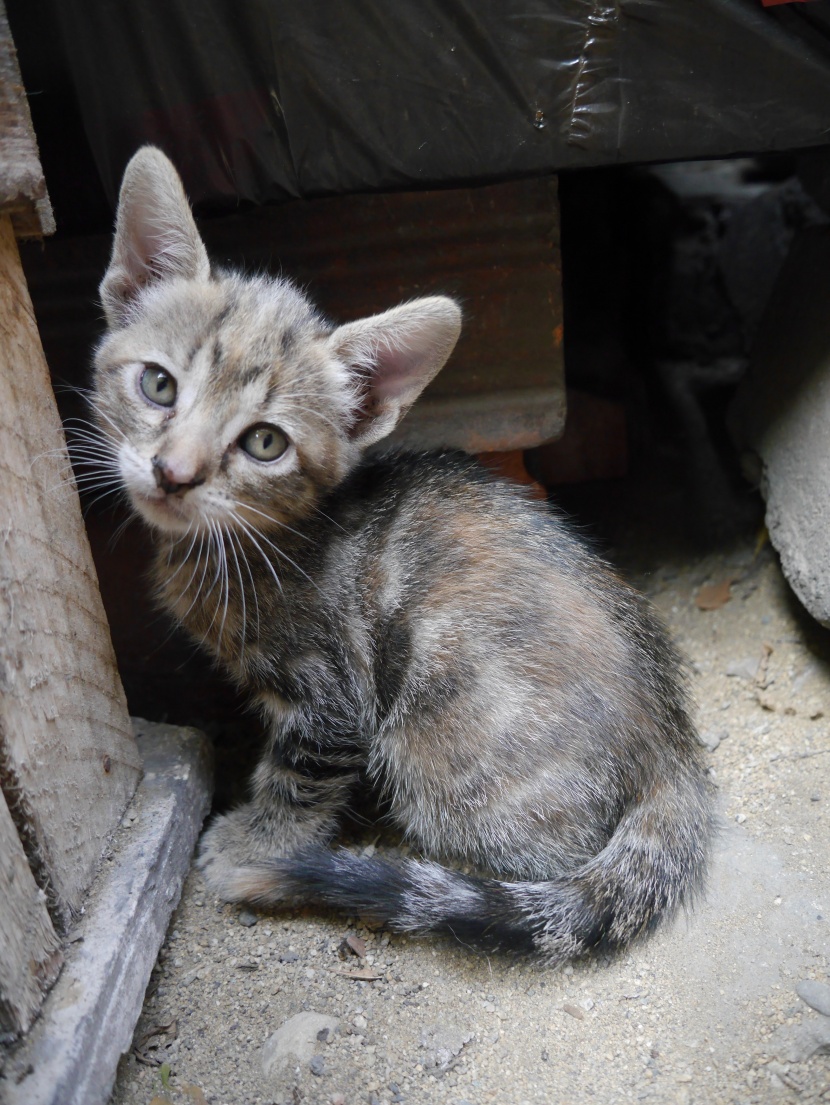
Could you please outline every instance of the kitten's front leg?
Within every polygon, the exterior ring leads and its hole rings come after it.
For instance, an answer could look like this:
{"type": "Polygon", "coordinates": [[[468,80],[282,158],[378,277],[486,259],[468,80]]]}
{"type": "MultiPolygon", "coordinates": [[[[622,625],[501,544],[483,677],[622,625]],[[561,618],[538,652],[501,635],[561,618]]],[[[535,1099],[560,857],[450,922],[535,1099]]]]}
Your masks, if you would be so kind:
{"type": "MultiPolygon", "coordinates": [[[[324,745],[293,729],[274,733],[252,779],[252,801],[214,819],[202,838],[197,862],[211,891],[226,901],[255,900],[262,871],[258,866],[264,861],[293,854],[313,843],[325,842],[334,835],[340,814],[347,805],[364,756],[355,744],[324,745]]],[[[273,882],[269,881],[269,900],[274,901],[273,882]]]]}

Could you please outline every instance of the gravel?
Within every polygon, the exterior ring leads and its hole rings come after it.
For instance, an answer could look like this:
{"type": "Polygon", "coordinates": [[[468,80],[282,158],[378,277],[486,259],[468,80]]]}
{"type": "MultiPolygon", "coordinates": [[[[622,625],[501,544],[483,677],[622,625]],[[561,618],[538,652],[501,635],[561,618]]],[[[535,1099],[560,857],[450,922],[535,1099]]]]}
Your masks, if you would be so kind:
{"type": "MultiPolygon", "coordinates": [[[[830,638],[793,601],[769,546],[758,551],[755,532],[706,554],[680,539],[661,506],[627,500],[613,529],[616,562],[651,596],[691,663],[699,729],[712,737],[706,754],[720,793],[722,824],[707,890],[695,907],[624,955],[597,957],[553,971],[531,961],[479,956],[448,940],[393,935],[333,914],[258,912],[212,901],[197,871],[191,873],[152,979],[132,1048],[122,1061],[111,1105],[147,1105],[162,1092],[161,1063],[170,1064],[168,1099],[176,1105],[205,1101],[210,1105],[393,1105],[540,1105],[554,1101],[667,1105],[761,1105],[798,1099],[804,1105],[830,1103],[830,1019],[817,1011],[827,992],[830,909],[830,787],[830,638]],[[702,584],[732,577],[731,598],[717,609],[701,610],[694,599],[702,584]],[[300,1024],[300,1044],[285,1044],[287,1027],[300,1024]]],[[[380,837],[377,852],[393,846],[380,837]]]]}

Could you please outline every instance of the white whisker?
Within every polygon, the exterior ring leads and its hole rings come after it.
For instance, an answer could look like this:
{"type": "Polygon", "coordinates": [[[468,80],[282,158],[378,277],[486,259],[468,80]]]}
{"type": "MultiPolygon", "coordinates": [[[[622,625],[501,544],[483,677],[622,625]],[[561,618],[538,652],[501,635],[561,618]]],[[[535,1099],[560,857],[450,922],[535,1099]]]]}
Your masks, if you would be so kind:
{"type": "MultiPolygon", "coordinates": [[[[201,564],[201,560],[204,549],[205,536],[204,531],[197,531],[199,534],[199,544],[194,565],[190,576],[187,583],[180,593],[183,598],[188,594],[201,564]]],[[[202,576],[188,607],[180,620],[184,623],[194,606],[200,596],[202,586],[207,565],[209,561],[209,553],[205,559],[205,564],[202,568],[202,576]]]]}
{"type": "Polygon", "coordinates": [[[314,588],[319,589],[313,579],[291,557],[278,546],[277,546],[263,534],[261,529],[257,529],[255,533],[264,540],[266,545],[273,549],[277,556],[281,557],[285,560],[309,582],[314,588]]]}
{"type": "Polygon", "coordinates": [[[238,500],[233,500],[233,506],[240,507],[249,510],[267,520],[277,526],[299,537],[304,540],[310,540],[310,538],[306,535],[266,513],[252,506],[248,503],[244,503],[238,500]]]}
{"type": "MultiPolygon", "coordinates": [[[[178,566],[170,578],[166,581],[166,585],[169,587],[181,571],[183,566],[187,563],[199,534],[198,530],[194,532],[190,545],[187,550],[178,566]]],[[[172,554],[177,545],[184,541],[190,531],[192,524],[184,534],[171,544],[168,556],[168,565],[169,565],[172,554]]]]}
{"type": "Polygon", "coordinates": [[[227,556],[224,538],[221,525],[217,522],[217,536],[219,540],[222,563],[223,575],[224,605],[222,617],[217,638],[217,645],[221,646],[222,638],[226,622],[229,604],[229,594],[230,588],[227,556]]]}
{"type": "Polygon", "coordinates": [[[107,545],[107,550],[111,553],[114,549],[118,541],[123,534],[134,519],[133,515],[129,514],[117,527],[109,539],[107,545]]]}
{"type": "MultiPolygon", "coordinates": [[[[260,615],[258,598],[256,585],[243,547],[241,538],[235,533],[233,529],[228,528],[228,533],[232,543],[235,539],[251,585],[251,590],[255,604],[256,618],[256,635],[258,640],[260,633],[260,615]]],[[[244,587],[240,576],[240,585],[242,588],[244,597],[244,587]]],[[[232,511],[232,517],[235,517],[232,511]]],[[[238,560],[237,567],[239,567],[238,560]]]]}
{"type": "Polygon", "coordinates": [[[240,587],[240,596],[242,611],[242,625],[240,655],[240,663],[244,662],[244,652],[246,639],[247,616],[245,591],[235,545],[233,541],[231,532],[227,525],[222,527],[227,537],[231,552],[234,559],[240,587]]]}
{"type": "MultiPolygon", "coordinates": [[[[206,519],[210,533],[210,541],[211,547],[215,546],[215,552],[216,566],[210,588],[207,594],[206,599],[215,591],[218,585],[219,589],[212,618],[201,640],[206,641],[212,630],[223,604],[224,584],[224,563],[222,542],[218,523],[211,519],[206,519]]],[[[218,635],[217,644],[221,641],[222,624],[218,635]]]]}
{"type": "Polygon", "coordinates": [[[85,514],[97,503],[108,496],[117,494],[120,489],[118,486],[108,486],[101,493],[91,500],[84,503],[84,510],[85,514]]]}
{"type": "Polygon", "coordinates": [[[243,528],[248,537],[258,550],[262,558],[272,575],[280,592],[283,592],[282,584],[276,571],[273,565],[265,552],[259,544],[252,529],[241,517],[237,517],[237,521],[243,528]]]}

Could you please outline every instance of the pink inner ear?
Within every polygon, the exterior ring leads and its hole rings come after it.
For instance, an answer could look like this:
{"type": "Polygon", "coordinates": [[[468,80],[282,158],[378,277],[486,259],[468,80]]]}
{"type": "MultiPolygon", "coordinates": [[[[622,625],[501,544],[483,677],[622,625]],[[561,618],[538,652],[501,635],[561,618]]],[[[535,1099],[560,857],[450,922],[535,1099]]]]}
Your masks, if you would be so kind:
{"type": "Polygon", "coordinates": [[[346,324],[332,334],[331,348],[340,361],[350,366],[359,397],[356,413],[357,423],[351,433],[366,444],[371,444],[390,433],[424,388],[445,363],[457,339],[461,321],[460,311],[454,302],[444,297],[427,297],[369,318],[346,324]]]}
{"type": "Polygon", "coordinates": [[[146,215],[143,210],[137,214],[134,222],[131,226],[128,242],[130,269],[136,277],[136,283],[144,283],[153,275],[161,275],[164,269],[158,260],[164,249],[163,240],[159,234],[150,230],[146,225],[146,215]]]}
{"type": "Polygon", "coordinates": [[[351,431],[352,436],[361,436],[367,427],[381,416],[390,405],[399,404],[405,409],[422,388],[421,374],[417,371],[422,362],[413,350],[404,346],[391,346],[386,339],[374,343],[370,365],[363,359],[357,371],[361,396],[356,412],[356,420],[351,431]]]}
{"type": "Polygon", "coordinates": [[[417,368],[420,362],[416,354],[407,347],[391,347],[383,343],[378,349],[374,371],[368,382],[369,389],[380,400],[388,398],[398,398],[406,394],[411,388],[412,384],[418,380],[417,368]]]}

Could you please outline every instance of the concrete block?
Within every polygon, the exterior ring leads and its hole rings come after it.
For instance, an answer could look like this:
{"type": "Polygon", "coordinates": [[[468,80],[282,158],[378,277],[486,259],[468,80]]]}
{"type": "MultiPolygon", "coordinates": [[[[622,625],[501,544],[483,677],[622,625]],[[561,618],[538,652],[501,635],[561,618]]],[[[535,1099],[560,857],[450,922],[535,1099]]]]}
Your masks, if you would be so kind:
{"type": "Polygon", "coordinates": [[[822,624],[830,627],[830,310],[830,227],[808,229],[796,239],[779,277],[760,327],[749,371],[742,383],[731,413],[732,430],[741,451],[745,472],[759,483],[766,505],[766,522],[771,542],[779,554],[784,574],[803,605],[822,624]]]}

